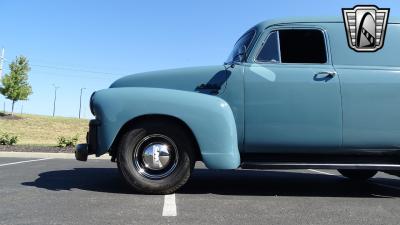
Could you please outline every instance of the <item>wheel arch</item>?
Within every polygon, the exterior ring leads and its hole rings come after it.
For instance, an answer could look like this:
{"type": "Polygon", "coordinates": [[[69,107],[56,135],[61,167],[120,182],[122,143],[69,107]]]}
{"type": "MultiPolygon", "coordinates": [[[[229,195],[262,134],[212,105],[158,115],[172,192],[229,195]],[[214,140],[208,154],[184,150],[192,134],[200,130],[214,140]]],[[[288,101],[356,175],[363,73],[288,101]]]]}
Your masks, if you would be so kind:
{"type": "Polygon", "coordinates": [[[120,141],[122,137],[129,129],[138,124],[147,122],[148,121],[159,121],[166,122],[166,121],[174,123],[182,127],[185,131],[191,137],[191,141],[194,147],[195,157],[195,161],[202,161],[202,158],[200,148],[197,139],[194,134],[191,128],[182,120],[176,117],[170,115],[160,114],[146,114],[148,115],[143,115],[133,118],[125,123],[118,132],[110,148],[109,152],[114,160],[116,156],[118,151],[117,145],[118,146],[120,141]]]}

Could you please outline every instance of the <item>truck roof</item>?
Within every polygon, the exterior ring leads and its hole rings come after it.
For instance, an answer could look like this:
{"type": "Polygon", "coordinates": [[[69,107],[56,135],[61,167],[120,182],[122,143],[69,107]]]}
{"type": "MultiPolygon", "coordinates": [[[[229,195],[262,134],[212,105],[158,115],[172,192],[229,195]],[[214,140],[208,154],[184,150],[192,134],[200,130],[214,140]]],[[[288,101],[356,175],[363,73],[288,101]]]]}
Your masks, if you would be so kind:
{"type": "MultiPolygon", "coordinates": [[[[343,18],[341,17],[297,17],[299,18],[293,17],[295,18],[274,19],[270,20],[266,20],[262,22],[259,23],[252,28],[256,28],[258,30],[262,30],[272,25],[282,24],[297,23],[343,23],[343,18]]],[[[394,24],[400,24],[400,19],[398,18],[393,18],[389,16],[389,23],[394,24]]]]}

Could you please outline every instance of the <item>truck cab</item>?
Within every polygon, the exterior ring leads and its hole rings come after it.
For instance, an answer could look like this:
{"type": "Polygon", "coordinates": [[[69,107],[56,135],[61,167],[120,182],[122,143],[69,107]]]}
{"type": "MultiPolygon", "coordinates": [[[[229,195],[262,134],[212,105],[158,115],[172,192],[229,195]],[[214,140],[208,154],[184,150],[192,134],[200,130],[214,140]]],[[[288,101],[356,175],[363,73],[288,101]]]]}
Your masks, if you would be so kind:
{"type": "Polygon", "coordinates": [[[89,124],[88,143],[77,146],[76,159],[85,161],[89,154],[101,155],[108,152],[117,163],[121,174],[133,189],[146,193],[171,193],[183,185],[189,178],[196,161],[202,161],[209,169],[276,169],[322,168],[337,169],[345,176],[354,179],[369,179],[379,170],[400,170],[400,61],[398,57],[400,32],[400,21],[392,19],[387,23],[385,45],[377,52],[358,52],[349,47],[344,21],[340,18],[314,18],[265,21],[251,28],[240,37],[224,65],[177,69],[136,74],[117,79],[108,89],[97,91],[92,95],[90,103],[91,109],[96,118],[89,124]]]}

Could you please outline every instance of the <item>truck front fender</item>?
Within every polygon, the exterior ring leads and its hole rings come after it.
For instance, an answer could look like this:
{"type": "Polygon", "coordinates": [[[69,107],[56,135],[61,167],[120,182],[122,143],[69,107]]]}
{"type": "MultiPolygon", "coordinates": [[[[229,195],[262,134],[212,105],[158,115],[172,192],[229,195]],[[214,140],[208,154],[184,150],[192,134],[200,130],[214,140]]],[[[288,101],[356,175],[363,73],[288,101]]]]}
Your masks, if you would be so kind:
{"type": "Polygon", "coordinates": [[[179,119],[185,123],[192,131],[198,143],[203,161],[208,168],[213,169],[236,169],[240,164],[240,156],[238,148],[237,132],[234,117],[229,104],[219,97],[193,92],[168,89],[137,87],[128,87],[124,88],[111,88],[102,90],[95,93],[92,100],[92,107],[100,124],[97,131],[97,146],[96,155],[99,156],[109,151],[120,129],[128,122],[137,117],[148,115],[162,115],[171,116],[179,119]]]}

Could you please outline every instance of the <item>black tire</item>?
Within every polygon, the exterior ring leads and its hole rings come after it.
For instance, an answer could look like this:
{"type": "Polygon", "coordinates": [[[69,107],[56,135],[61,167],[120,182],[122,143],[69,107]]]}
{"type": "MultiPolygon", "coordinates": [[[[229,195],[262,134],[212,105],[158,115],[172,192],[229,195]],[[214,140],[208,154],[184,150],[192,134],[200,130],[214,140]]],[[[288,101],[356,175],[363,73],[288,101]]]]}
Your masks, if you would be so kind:
{"type": "MultiPolygon", "coordinates": [[[[119,144],[117,158],[118,167],[125,181],[135,190],[141,193],[150,194],[168,194],[174,192],[186,183],[189,178],[194,167],[195,161],[194,147],[193,140],[184,127],[173,122],[156,120],[150,122],[141,123],[133,127],[124,134],[119,144]],[[155,138],[160,138],[171,147],[169,148],[174,149],[174,155],[169,155],[168,166],[160,172],[155,170],[149,169],[144,161],[143,154],[146,148],[142,147],[144,142],[148,140],[148,137],[155,138]],[[137,152],[142,152],[139,157],[137,152]],[[154,173],[156,178],[152,177],[154,173]],[[157,171],[161,174],[156,174],[157,171]]],[[[149,140],[147,146],[151,146],[155,143],[149,140]]],[[[159,149],[158,154],[160,153],[159,149]]],[[[154,161],[154,153],[153,158],[154,161]]]]}
{"type": "Polygon", "coordinates": [[[338,172],[345,177],[350,179],[359,181],[366,180],[370,178],[371,178],[377,174],[377,171],[373,170],[356,170],[342,169],[338,169],[338,172]]]}

